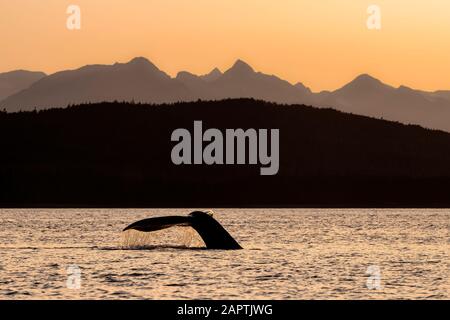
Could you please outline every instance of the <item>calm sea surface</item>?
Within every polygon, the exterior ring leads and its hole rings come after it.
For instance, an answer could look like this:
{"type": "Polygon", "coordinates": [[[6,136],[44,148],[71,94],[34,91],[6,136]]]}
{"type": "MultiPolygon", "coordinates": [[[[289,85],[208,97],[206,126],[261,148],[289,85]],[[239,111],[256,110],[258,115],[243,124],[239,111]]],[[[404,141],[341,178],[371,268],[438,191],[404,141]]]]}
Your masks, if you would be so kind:
{"type": "Polygon", "coordinates": [[[238,251],[216,251],[201,249],[202,244],[188,228],[169,229],[150,236],[134,232],[122,235],[121,230],[130,223],[146,217],[177,214],[184,215],[193,210],[186,209],[116,209],[88,210],[82,209],[60,210],[47,209],[5,210],[0,211],[0,299],[221,299],[364,299],[369,298],[392,299],[450,299],[449,268],[449,210],[352,210],[317,209],[273,210],[215,209],[215,216],[245,249],[238,251]]]}

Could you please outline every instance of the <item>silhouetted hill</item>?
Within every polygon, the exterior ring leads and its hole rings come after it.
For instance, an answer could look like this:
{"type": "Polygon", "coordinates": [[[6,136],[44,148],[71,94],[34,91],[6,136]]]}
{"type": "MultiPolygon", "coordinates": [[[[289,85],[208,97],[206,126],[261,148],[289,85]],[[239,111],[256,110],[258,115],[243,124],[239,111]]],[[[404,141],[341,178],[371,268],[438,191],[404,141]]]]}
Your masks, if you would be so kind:
{"type": "Polygon", "coordinates": [[[4,73],[0,73],[0,101],[4,99],[9,96],[19,92],[29,87],[33,83],[41,79],[47,75],[41,72],[35,72],[22,70],[13,71],[4,73]]]}
{"type": "Polygon", "coordinates": [[[401,124],[342,113],[329,109],[319,109],[298,105],[293,106],[279,105],[247,99],[210,102],[182,103],[167,105],[151,105],[104,103],[44,111],[9,114],[0,113],[0,151],[0,206],[37,207],[268,207],[450,207],[450,134],[401,124]],[[192,129],[194,120],[203,120],[203,128],[257,128],[280,128],[280,170],[277,176],[259,176],[260,165],[208,166],[204,165],[176,166],[171,163],[171,151],[175,143],[171,142],[171,133],[178,128],[192,129]]]}

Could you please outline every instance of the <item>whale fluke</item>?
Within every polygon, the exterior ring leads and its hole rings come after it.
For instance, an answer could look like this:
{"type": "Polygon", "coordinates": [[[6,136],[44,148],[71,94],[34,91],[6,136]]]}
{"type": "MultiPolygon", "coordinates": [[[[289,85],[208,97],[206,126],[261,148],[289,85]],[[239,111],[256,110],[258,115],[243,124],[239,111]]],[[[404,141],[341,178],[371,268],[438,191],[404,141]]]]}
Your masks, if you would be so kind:
{"type": "Polygon", "coordinates": [[[228,233],[218,221],[213,218],[211,213],[199,211],[195,211],[186,216],[171,216],[151,218],[138,221],[126,227],[123,231],[132,230],[136,230],[144,232],[152,232],[176,226],[190,226],[199,234],[208,249],[214,249],[233,250],[242,249],[238,242],[228,233]]]}
{"type": "Polygon", "coordinates": [[[191,218],[183,216],[169,216],[165,217],[159,217],[146,219],[138,221],[126,227],[123,231],[132,229],[144,232],[151,232],[160,230],[168,228],[175,226],[190,226],[189,219],[191,218]]]}

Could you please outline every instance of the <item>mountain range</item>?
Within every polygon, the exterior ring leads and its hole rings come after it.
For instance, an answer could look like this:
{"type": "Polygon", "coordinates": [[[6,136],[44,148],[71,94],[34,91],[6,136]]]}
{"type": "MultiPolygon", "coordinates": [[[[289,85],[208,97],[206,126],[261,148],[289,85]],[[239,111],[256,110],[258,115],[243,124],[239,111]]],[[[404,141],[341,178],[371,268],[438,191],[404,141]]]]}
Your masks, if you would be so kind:
{"type": "Polygon", "coordinates": [[[222,73],[217,67],[208,74],[199,76],[185,71],[179,72],[174,79],[145,58],[139,56],[127,63],[116,63],[112,65],[88,65],[78,69],[58,72],[50,75],[20,71],[0,74],[0,108],[10,112],[44,109],[88,102],[119,101],[150,103],[161,103],[183,101],[210,100],[220,100],[230,98],[253,98],[283,104],[302,104],[336,109],[344,112],[396,121],[406,124],[417,124],[427,128],[450,131],[450,91],[427,92],[402,86],[395,88],[367,74],[360,75],[340,89],[315,93],[301,83],[292,84],[274,75],[270,75],[255,71],[250,65],[238,59],[231,68],[222,73]]]}

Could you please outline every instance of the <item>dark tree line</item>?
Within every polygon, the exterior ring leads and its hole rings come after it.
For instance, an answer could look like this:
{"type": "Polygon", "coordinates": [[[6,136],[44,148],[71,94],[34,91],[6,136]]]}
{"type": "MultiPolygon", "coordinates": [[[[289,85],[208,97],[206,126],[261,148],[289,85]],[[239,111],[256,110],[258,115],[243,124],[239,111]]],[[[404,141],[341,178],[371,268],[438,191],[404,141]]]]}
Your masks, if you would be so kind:
{"type": "Polygon", "coordinates": [[[450,134],[391,122],[347,114],[328,109],[320,109],[304,106],[285,106],[247,99],[237,99],[212,102],[199,102],[164,105],[148,105],[129,103],[108,103],[74,106],[62,109],[0,115],[0,206],[5,207],[450,207],[450,134]],[[192,128],[194,120],[202,120],[205,128],[269,128],[280,128],[280,168],[277,176],[259,176],[260,165],[209,166],[205,165],[177,166],[172,164],[170,156],[174,144],[170,139],[173,130],[179,128],[192,128]]]}

